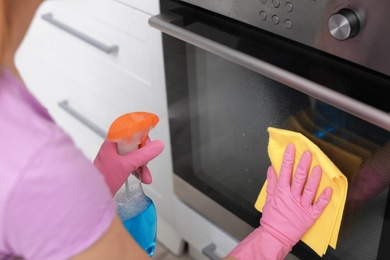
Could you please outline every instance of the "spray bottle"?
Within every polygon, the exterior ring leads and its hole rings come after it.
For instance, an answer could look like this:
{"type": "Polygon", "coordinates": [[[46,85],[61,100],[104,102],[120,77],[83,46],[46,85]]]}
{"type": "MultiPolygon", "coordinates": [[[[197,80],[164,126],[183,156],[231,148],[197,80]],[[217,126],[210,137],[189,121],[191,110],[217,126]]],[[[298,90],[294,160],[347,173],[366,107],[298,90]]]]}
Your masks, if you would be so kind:
{"type": "MultiPolygon", "coordinates": [[[[118,205],[118,213],[126,229],[143,249],[152,257],[156,244],[157,222],[156,210],[153,202],[150,198],[146,196],[142,188],[141,181],[141,168],[129,175],[128,179],[115,195],[114,198],[118,205]]],[[[125,114],[119,117],[111,124],[107,137],[109,140],[117,143],[117,147],[119,155],[124,155],[143,146],[147,140],[149,131],[155,127],[159,120],[157,116],[151,113],[143,112],[134,112],[125,114]]]]}

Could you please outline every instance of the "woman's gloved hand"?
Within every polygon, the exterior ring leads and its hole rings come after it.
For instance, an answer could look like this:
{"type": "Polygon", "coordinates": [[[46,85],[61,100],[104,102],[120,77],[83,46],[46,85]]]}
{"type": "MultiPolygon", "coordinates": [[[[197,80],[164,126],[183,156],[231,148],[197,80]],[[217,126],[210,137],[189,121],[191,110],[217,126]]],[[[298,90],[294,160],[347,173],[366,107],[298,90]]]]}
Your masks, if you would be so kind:
{"type": "Polygon", "coordinates": [[[141,171],[141,181],[146,184],[149,184],[153,181],[149,170],[146,164],[160,154],[164,150],[164,145],[162,141],[156,140],[151,142],[149,138],[144,146],[125,155],[119,155],[117,152],[117,144],[106,139],[103,143],[93,163],[103,175],[112,195],[115,195],[119,189],[127,179],[132,172],[137,171],[141,171]]]}
{"type": "Polygon", "coordinates": [[[268,168],[267,177],[268,182],[266,202],[263,209],[263,214],[260,223],[263,228],[275,236],[280,240],[286,242],[292,246],[296,244],[307,230],[313,225],[315,221],[321,214],[330,200],[332,193],[331,188],[326,188],[314,204],[313,201],[318,189],[322,174],[322,169],[318,166],[314,167],[311,175],[306,184],[308,174],[311,164],[311,154],[307,151],[302,155],[291,184],[292,173],[294,165],[295,151],[294,145],[290,144],[286,148],[280,172],[279,181],[272,166],[268,168]]]}
{"type": "Polygon", "coordinates": [[[283,259],[291,249],[300,239],[307,230],[313,225],[315,221],[321,214],[331,199],[332,192],[331,188],[326,188],[321,194],[317,201],[313,203],[322,175],[322,169],[318,166],[314,167],[309,179],[306,183],[311,164],[311,154],[307,151],[303,154],[297,167],[292,182],[291,181],[295,157],[295,148],[293,144],[289,144],[285,150],[282,165],[280,171],[279,180],[272,166],[269,167],[267,174],[267,181],[268,181],[266,202],[263,208],[263,213],[260,222],[261,226],[254,231],[237,246],[229,255],[242,260],[267,259],[283,259]]]}

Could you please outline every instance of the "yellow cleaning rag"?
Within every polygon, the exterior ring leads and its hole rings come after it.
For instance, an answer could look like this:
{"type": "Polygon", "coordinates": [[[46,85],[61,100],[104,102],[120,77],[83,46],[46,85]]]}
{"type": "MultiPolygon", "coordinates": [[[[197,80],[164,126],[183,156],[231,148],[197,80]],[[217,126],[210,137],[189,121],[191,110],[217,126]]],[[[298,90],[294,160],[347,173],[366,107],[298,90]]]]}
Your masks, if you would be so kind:
{"type": "MultiPolygon", "coordinates": [[[[307,150],[311,152],[312,156],[312,163],[310,173],[314,166],[319,165],[322,169],[323,173],[319,188],[314,201],[316,201],[323,190],[327,187],[331,187],[333,191],[331,200],[320,217],[316,221],[312,227],[305,233],[301,240],[313,249],[320,256],[325,255],[328,245],[335,249],[337,242],[347,194],[348,184],[347,178],[343,174],[325,154],[312,142],[303,135],[299,133],[270,127],[268,130],[270,137],[268,147],[268,152],[273,168],[279,173],[285,148],[290,143],[294,143],[296,150],[296,155],[295,159],[294,172],[301,156],[307,150]]],[[[266,200],[266,188],[267,182],[265,182],[255,204],[255,208],[261,212],[266,200]]]]}

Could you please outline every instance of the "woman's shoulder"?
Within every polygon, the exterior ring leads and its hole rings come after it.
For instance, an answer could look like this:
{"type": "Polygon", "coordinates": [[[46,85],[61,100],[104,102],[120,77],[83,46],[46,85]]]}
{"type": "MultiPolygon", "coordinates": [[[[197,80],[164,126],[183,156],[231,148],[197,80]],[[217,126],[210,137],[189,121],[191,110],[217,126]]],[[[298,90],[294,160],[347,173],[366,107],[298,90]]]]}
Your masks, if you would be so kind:
{"type": "Polygon", "coordinates": [[[53,121],[44,109],[19,82],[13,79],[5,80],[0,78],[0,202],[0,251],[13,255],[23,255],[27,259],[66,259],[88,247],[102,235],[111,223],[116,211],[110,192],[103,177],[93,165],[74,144],[70,137],[53,121]]]}
{"type": "Polygon", "coordinates": [[[51,118],[45,108],[40,104],[20,81],[8,71],[4,70],[0,77],[0,143],[2,144],[0,148],[0,157],[3,161],[0,165],[0,176],[2,180],[12,178],[16,178],[21,171],[26,168],[31,160],[39,155],[45,147],[51,148],[55,144],[55,140],[59,138],[62,134],[65,139],[65,134],[55,123],[51,118]]]}
{"type": "MultiPolygon", "coordinates": [[[[4,215],[4,221],[7,225],[3,229],[7,243],[20,246],[16,251],[30,257],[26,259],[65,259],[72,255],[87,248],[103,234],[110,224],[116,212],[115,205],[103,177],[93,165],[73,143],[71,139],[62,131],[58,130],[51,133],[41,146],[37,149],[35,154],[30,154],[27,162],[23,162],[24,166],[20,169],[18,181],[14,184],[3,209],[0,208],[0,215],[4,215]],[[39,252],[34,250],[37,248],[46,248],[39,252]]],[[[0,226],[0,235],[2,231],[0,226]]]]}
{"type": "Polygon", "coordinates": [[[0,213],[3,212],[3,208],[14,187],[19,181],[26,169],[31,166],[31,161],[38,156],[42,148],[49,144],[56,134],[56,132],[61,131],[52,120],[50,120],[34,109],[34,105],[26,99],[22,92],[28,90],[23,90],[19,82],[13,79],[10,75],[6,76],[0,77],[0,154],[1,161],[0,166],[0,213]]]}

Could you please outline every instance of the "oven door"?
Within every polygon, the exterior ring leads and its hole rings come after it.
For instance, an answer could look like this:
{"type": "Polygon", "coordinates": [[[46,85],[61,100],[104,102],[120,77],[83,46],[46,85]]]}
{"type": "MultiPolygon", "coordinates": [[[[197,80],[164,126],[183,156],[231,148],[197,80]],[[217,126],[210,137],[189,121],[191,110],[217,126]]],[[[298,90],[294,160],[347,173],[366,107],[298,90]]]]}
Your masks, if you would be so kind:
{"type": "MultiPolygon", "coordinates": [[[[341,228],[337,249],[329,248],[323,259],[389,259],[390,225],[389,221],[390,135],[390,102],[387,94],[390,89],[389,77],[311,48],[298,44],[247,25],[189,6],[171,8],[150,19],[150,25],[164,32],[164,50],[169,112],[171,144],[175,178],[174,183],[175,193],[184,202],[237,239],[242,239],[259,224],[260,213],[255,210],[254,204],[266,177],[267,168],[270,164],[267,152],[268,137],[267,128],[271,126],[301,132],[318,145],[349,179],[348,197],[341,228]]],[[[302,259],[315,259],[320,258],[301,241],[293,249],[292,253],[302,259]]]]}

